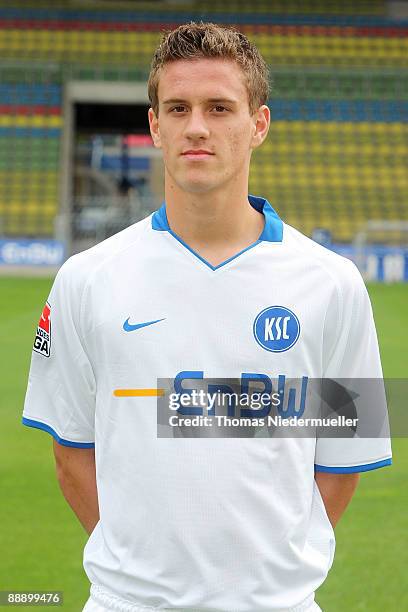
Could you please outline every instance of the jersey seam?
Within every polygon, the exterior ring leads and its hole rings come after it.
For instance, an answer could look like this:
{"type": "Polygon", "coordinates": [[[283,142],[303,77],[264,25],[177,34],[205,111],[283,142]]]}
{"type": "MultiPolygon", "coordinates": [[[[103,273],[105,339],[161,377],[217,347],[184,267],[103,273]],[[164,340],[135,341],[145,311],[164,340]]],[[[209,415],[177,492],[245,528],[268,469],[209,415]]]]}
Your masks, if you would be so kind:
{"type": "MultiPolygon", "coordinates": [[[[128,249],[133,247],[134,245],[138,243],[149,229],[149,225],[148,221],[151,219],[153,212],[149,216],[142,219],[139,223],[145,226],[141,225],[141,230],[138,235],[134,237],[130,244],[126,244],[114,252],[106,255],[103,260],[98,263],[91,272],[90,277],[94,276],[99,269],[108,261],[121,254],[128,249]]],[[[85,286],[89,284],[90,279],[89,276],[85,284],[85,286]]],[[[134,226],[130,226],[128,229],[134,226]]]]}
{"type": "MultiPolygon", "coordinates": [[[[90,272],[86,280],[82,289],[80,301],[80,311],[79,315],[81,332],[83,340],[84,340],[86,335],[83,328],[82,322],[84,306],[84,298],[85,292],[90,286],[91,282],[95,275],[100,269],[105,264],[112,259],[138,243],[149,229],[149,225],[147,222],[151,217],[153,213],[142,220],[140,223],[145,222],[144,232],[138,233],[138,236],[134,238],[130,244],[127,244],[113,253],[107,254],[90,272]]],[[[95,328],[89,331],[95,332],[95,328]]]]}
{"type": "Polygon", "coordinates": [[[259,239],[235,255],[229,258],[217,266],[213,267],[203,258],[189,247],[184,245],[171,231],[163,231],[162,234],[165,235],[171,244],[178,244],[178,252],[184,260],[188,259],[193,269],[197,269],[196,262],[200,262],[200,269],[206,270],[209,275],[215,274],[219,275],[230,269],[235,262],[240,261],[245,257],[247,253],[252,251],[258,247],[261,248],[265,245],[282,246],[282,241],[280,242],[274,243],[259,239]],[[186,251],[191,255],[187,259],[185,256],[186,251]]]}
{"type": "MultiPolygon", "coordinates": [[[[135,603],[127,599],[110,592],[104,587],[95,583],[91,583],[90,594],[92,599],[99,604],[111,606],[111,610],[116,610],[122,612],[130,612],[134,611],[141,612],[151,612],[163,610],[167,612],[174,610],[177,612],[181,612],[184,610],[193,610],[196,612],[200,609],[193,606],[188,608],[161,608],[135,603]]],[[[314,600],[314,593],[310,593],[303,601],[296,605],[285,609],[285,612],[306,612],[314,600]]],[[[231,612],[235,612],[233,609],[231,612]]]]}
{"type": "MultiPolygon", "coordinates": [[[[61,430],[56,426],[48,421],[48,419],[41,417],[37,417],[33,415],[27,413],[23,413],[23,418],[43,424],[52,429],[59,438],[68,442],[83,444],[94,444],[96,440],[75,440],[69,439],[71,436],[60,433],[61,430]]],[[[45,432],[48,433],[50,432],[45,432]]]]}
{"type": "MultiPolygon", "coordinates": [[[[68,431],[72,423],[77,424],[75,417],[75,408],[72,408],[67,414],[64,424],[58,432],[55,427],[44,420],[34,417],[31,419],[41,422],[55,430],[56,434],[61,438],[64,439],[65,435],[64,433],[60,435],[59,431],[64,432],[68,431]]],[[[60,391],[63,387],[63,385],[58,377],[54,378],[55,377],[46,376],[45,378],[57,384],[56,388],[54,392],[55,397],[61,396],[60,391]]],[[[41,375],[41,376],[34,374],[30,373],[29,380],[37,380],[43,382],[45,376],[41,375]]],[[[32,418],[25,413],[22,414],[28,418],[32,418]]],[[[92,433],[94,434],[94,428],[92,433]]]]}
{"type": "MultiPolygon", "coordinates": [[[[339,312],[342,312],[341,317],[337,317],[337,326],[335,334],[335,341],[330,351],[330,355],[325,364],[323,361],[324,360],[323,349],[321,354],[322,364],[322,376],[323,378],[325,373],[326,367],[326,363],[329,363],[333,355],[339,338],[340,332],[342,328],[342,320],[339,319],[343,317],[342,309],[343,301],[343,295],[340,288],[338,280],[326,267],[317,257],[313,258],[319,266],[331,279],[334,285],[337,303],[339,312]]],[[[329,301],[327,307],[325,310],[323,325],[323,335],[326,328],[326,323],[329,312],[329,301]]],[[[297,252],[301,252],[300,248],[297,252]]]]}
{"type": "Polygon", "coordinates": [[[365,460],[359,463],[348,463],[342,462],[341,464],[333,465],[329,465],[322,463],[315,462],[314,465],[329,468],[339,468],[356,467],[360,467],[364,465],[371,465],[388,459],[392,459],[392,455],[388,454],[377,458],[373,460],[365,460]]]}
{"type": "MultiPolygon", "coordinates": [[[[85,292],[86,284],[84,282],[80,296],[79,307],[78,325],[77,334],[79,343],[82,350],[85,355],[92,373],[94,391],[93,396],[93,408],[92,412],[94,428],[93,427],[93,432],[95,432],[95,423],[96,401],[96,394],[97,386],[96,377],[86,341],[82,323],[83,301],[83,297],[85,292]]],[[[76,422],[76,412],[75,407],[72,407],[69,413],[69,417],[66,422],[66,429],[68,430],[71,424],[76,422]]],[[[75,321],[72,322],[76,328],[75,321]]]]}
{"type": "MultiPolygon", "coordinates": [[[[336,291],[339,304],[339,310],[341,314],[338,318],[337,326],[335,336],[336,339],[330,352],[330,355],[326,362],[329,363],[335,351],[343,325],[344,315],[344,311],[343,307],[344,303],[344,295],[339,278],[326,265],[319,254],[311,252],[310,255],[314,262],[320,266],[332,280],[336,291]]],[[[344,268],[350,265],[354,265],[351,261],[344,257],[337,254],[337,255],[342,264],[344,268]]],[[[291,246],[291,248],[295,248],[301,255],[304,251],[296,244],[291,246]]],[[[295,232],[305,236],[293,227],[288,226],[295,232]]],[[[328,307],[325,313],[324,325],[326,322],[328,311],[328,307]]]]}

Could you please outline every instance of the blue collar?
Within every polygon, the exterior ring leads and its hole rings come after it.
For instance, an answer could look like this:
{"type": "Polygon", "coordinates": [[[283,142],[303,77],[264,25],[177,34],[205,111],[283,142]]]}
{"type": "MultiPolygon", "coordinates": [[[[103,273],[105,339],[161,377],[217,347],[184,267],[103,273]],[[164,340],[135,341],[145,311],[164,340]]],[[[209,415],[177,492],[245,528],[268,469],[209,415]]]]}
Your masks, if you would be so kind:
{"type": "MultiPolygon", "coordinates": [[[[249,195],[248,198],[249,202],[255,209],[263,214],[265,218],[265,226],[257,242],[261,241],[274,242],[282,242],[283,232],[283,225],[282,221],[276,212],[265,198],[249,195]]],[[[155,211],[152,217],[152,230],[165,231],[171,232],[174,235],[169,225],[166,212],[165,201],[157,211],[155,211]]]]}

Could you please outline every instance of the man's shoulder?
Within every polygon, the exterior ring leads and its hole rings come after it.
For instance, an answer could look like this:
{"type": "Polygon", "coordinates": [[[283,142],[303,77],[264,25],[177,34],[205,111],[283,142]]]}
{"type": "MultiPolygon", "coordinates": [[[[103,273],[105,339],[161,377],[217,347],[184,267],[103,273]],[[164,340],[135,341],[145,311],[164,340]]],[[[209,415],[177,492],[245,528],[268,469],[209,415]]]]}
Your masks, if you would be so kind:
{"type": "Polygon", "coordinates": [[[61,267],[58,273],[58,277],[70,278],[75,280],[75,284],[77,285],[88,280],[98,271],[106,267],[115,266],[115,259],[128,250],[137,249],[139,244],[149,227],[151,227],[151,214],[149,216],[133,224],[121,231],[93,246],[68,258],[61,267]]]}
{"type": "Polygon", "coordinates": [[[284,247],[291,253],[299,256],[304,263],[311,271],[316,270],[320,272],[323,277],[331,278],[337,284],[349,286],[357,284],[358,285],[363,282],[359,271],[353,261],[319,244],[296,229],[288,224],[284,223],[283,242],[284,247]]]}

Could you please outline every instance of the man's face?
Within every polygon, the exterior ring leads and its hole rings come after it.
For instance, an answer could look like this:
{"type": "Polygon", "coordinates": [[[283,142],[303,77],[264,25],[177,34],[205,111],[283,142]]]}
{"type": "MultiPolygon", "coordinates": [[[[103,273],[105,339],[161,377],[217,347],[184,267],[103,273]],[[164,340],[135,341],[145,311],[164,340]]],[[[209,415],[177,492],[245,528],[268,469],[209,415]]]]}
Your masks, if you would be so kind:
{"type": "Polygon", "coordinates": [[[260,145],[266,136],[269,125],[269,110],[265,105],[251,117],[249,108],[248,96],[241,68],[233,61],[216,58],[202,58],[194,60],[177,60],[166,65],[161,71],[158,90],[159,106],[158,118],[150,108],[149,121],[155,146],[162,148],[167,180],[173,181],[182,191],[193,193],[207,193],[224,187],[229,183],[241,180],[247,183],[251,150],[260,145]]]}

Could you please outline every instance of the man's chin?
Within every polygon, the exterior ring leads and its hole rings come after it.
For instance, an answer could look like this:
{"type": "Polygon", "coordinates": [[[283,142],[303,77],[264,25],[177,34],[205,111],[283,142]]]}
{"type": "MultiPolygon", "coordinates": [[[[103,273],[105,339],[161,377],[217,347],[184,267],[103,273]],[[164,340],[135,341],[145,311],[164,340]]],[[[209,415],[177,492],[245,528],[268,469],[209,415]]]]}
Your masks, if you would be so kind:
{"type": "Polygon", "coordinates": [[[203,178],[203,179],[192,180],[184,181],[178,181],[177,183],[180,189],[186,193],[197,194],[205,194],[217,189],[218,183],[214,181],[209,181],[203,178]]]}

